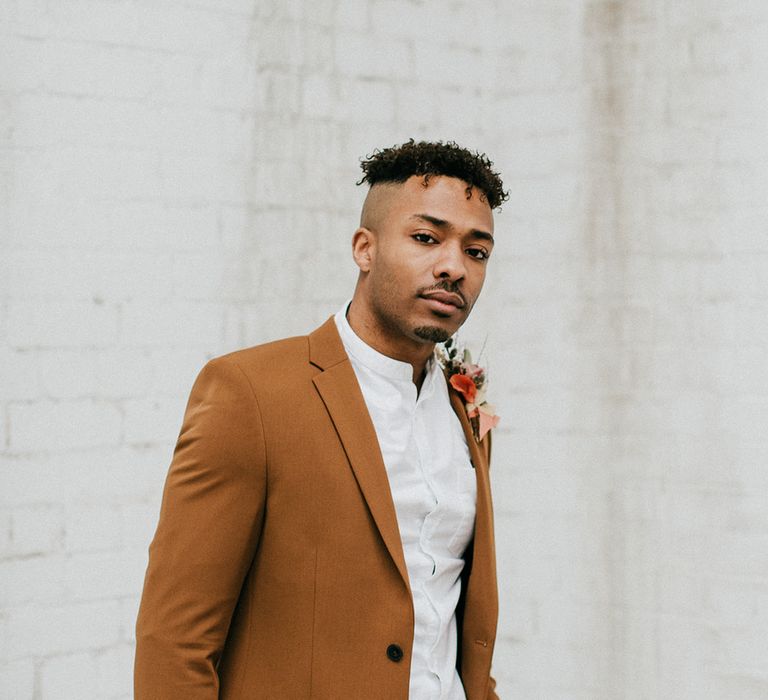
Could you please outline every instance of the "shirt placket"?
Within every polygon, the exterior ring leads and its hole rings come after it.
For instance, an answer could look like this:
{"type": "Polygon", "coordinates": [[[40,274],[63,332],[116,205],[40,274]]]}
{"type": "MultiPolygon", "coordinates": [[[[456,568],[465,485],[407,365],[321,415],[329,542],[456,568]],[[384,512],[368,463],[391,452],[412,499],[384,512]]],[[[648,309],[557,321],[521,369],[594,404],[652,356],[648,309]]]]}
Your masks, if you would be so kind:
{"type": "Polygon", "coordinates": [[[429,620],[428,627],[429,637],[427,645],[427,664],[440,690],[440,697],[443,696],[444,679],[440,676],[435,660],[435,651],[440,639],[440,634],[443,624],[442,616],[431,590],[431,583],[440,573],[437,569],[440,554],[436,550],[436,537],[439,533],[439,528],[442,517],[439,486],[435,482],[432,462],[435,452],[432,446],[428,444],[427,436],[429,435],[425,421],[428,405],[427,396],[421,396],[415,407],[413,418],[413,436],[416,447],[421,474],[431,496],[433,505],[423,521],[419,541],[422,552],[432,561],[432,574],[422,582],[422,590],[429,607],[429,620]]]}

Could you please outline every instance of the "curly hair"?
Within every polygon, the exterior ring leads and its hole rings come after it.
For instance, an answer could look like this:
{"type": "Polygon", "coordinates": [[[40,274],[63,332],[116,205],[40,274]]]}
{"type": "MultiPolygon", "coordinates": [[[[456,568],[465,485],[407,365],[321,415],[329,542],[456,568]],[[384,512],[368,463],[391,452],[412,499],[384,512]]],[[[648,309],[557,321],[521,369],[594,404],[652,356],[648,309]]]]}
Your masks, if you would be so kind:
{"type": "Polygon", "coordinates": [[[492,210],[498,207],[509,198],[508,192],[504,191],[500,175],[492,169],[493,164],[486,155],[458,146],[455,142],[415,142],[411,139],[401,145],[374,151],[373,153],[360,161],[364,175],[357,185],[367,182],[370,186],[382,182],[404,182],[414,175],[423,176],[425,186],[431,176],[445,176],[457,178],[467,183],[467,198],[471,197],[471,191],[474,186],[485,196],[492,210]]]}

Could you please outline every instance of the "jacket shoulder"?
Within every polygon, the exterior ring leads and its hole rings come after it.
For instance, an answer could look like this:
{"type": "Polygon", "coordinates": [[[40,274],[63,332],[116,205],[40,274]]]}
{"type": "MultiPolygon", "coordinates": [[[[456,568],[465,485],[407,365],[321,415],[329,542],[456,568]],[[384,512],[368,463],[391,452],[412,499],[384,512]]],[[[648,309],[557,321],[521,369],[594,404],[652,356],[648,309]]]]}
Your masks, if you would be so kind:
{"type": "Polygon", "coordinates": [[[286,338],[238,350],[214,358],[211,362],[233,364],[237,366],[249,375],[253,372],[268,373],[284,369],[290,369],[295,368],[297,364],[307,364],[309,357],[309,347],[308,336],[304,335],[286,338]]]}
{"type": "Polygon", "coordinates": [[[259,403],[271,403],[291,395],[295,396],[309,383],[314,372],[309,360],[309,343],[308,336],[296,336],[238,350],[211,359],[200,373],[221,378],[226,377],[235,382],[244,381],[256,396],[259,403]]]}

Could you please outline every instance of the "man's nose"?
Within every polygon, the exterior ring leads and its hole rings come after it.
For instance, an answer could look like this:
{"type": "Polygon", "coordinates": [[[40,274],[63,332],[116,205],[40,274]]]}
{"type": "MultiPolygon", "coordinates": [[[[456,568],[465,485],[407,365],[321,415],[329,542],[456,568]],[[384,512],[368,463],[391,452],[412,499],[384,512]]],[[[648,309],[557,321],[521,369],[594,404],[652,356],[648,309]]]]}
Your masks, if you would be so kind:
{"type": "Polygon", "coordinates": [[[447,278],[453,280],[458,280],[463,279],[466,273],[465,263],[466,263],[464,252],[460,244],[446,244],[442,246],[434,267],[434,276],[437,278],[447,278]]]}

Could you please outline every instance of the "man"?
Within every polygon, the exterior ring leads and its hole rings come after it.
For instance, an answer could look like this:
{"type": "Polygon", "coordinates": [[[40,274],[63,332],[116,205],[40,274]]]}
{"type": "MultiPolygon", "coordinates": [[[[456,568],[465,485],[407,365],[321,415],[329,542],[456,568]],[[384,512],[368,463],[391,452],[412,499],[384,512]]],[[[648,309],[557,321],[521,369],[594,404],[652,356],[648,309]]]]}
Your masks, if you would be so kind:
{"type": "Polygon", "coordinates": [[[450,386],[434,355],[435,344],[449,339],[465,321],[481,291],[493,242],[493,210],[507,197],[487,158],[451,144],[412,142],[378,152],[361,164],[369,190],[351,248],[360,273],[351,302],[308,336],[287,339],[232,353],[207,363],[193,387],[165,487],[158,527],[152,543],[136,634],[135,694],[137,699],[406,699],[485,700],[496,697],[490,671],[498,615],[488,465],[491,435],[476,431],[461,395],[450,386]]]}

